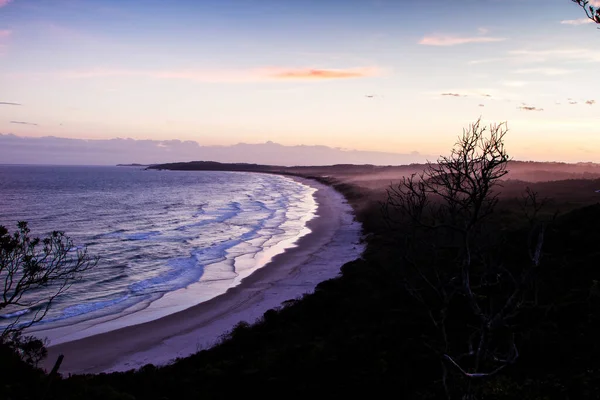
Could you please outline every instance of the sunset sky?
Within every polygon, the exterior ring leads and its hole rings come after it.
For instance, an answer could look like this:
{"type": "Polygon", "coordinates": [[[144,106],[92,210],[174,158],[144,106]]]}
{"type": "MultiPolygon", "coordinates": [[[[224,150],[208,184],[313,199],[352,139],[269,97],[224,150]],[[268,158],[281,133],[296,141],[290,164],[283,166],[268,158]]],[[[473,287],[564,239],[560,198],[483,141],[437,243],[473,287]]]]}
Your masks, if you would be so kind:
{"type": "Polygon", "coordinates": [[[325,145],[347,149],[444,154],[465,125],[481,116],[487,121],[508,121],[510,132],[507,142],[510,155],[518,159],[600,162],[600,97],[597,80],[600,69],[600,31],[583,20],[584,12],[568,0],[446,0],[442,1],[366,0],[145,0],[0,0],[0,133],[22,136],[53,136],[86,139],[133,138],[194,140],[203,145],[273,142],[289,145],[325,145]]]}

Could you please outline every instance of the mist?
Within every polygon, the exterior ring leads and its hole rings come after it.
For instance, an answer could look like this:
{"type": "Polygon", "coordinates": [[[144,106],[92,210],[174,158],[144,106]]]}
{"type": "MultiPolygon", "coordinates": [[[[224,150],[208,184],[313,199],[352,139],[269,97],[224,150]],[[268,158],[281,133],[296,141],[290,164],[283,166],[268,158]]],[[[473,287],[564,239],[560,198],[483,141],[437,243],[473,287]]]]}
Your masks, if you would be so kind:
{"type": "Polygon", "coordinates": [[[405,154],[362,151],[349,151],[323,146],[286,146],[271,142],[259,144],[248,144],[242,143],[230,146],[203,146],[193,141],[168,140],[164,141],[152,140],[139,140],[118,138],[106,140],[91,140],[62,138],[50,136],[37,138],[16,136],[12,134],[0,134],[0,164],[96,165],[107,165],[137,163],[142,164],[194,161],[211,161],[235,163],[252,163],[287,166],[349,164],[399,165],[423,162],[434,157],[426,156],[416,152],[405,154]]]}

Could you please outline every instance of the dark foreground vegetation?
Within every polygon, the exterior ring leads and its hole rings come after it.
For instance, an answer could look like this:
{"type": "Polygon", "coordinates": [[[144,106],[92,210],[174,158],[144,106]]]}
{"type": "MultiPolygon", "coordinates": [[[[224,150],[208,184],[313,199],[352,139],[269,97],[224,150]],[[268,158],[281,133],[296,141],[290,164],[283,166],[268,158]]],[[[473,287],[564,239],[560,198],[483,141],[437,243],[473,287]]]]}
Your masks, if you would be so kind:
{"type": "MultiPolygon", "coordinates": [[[[503,351],[508,359],[501,371],[475,381],[441,360],[440,347],[444,347],[439,328],[433,323],[432,308],[414,291],[421,289],[408,283],[415,277],[407,262],[402,229],[393,226],[381,210],[390,180],[376,184],[377,180],[364,178],[372,174],[373,167],[355,167],[350,176],[345,167],[337,174],[330,168],[308,170],[303,174],[333,186],[348,198],[365,229],[367,249],[362,259],[343,265],[340,278],[321,283],[313,294],[266,313],[260,322],[252,326],[242,322],[225,337],[220,345],[164,367],[146,366],[136,372],[67,377],[49,376],[22,361],[8,348],[0,348],[0,399],[192,399],[231,398],[235,396],[288,397],[293,398],[333,394],[337,397],[368,393],[370,399],[385,394],[407,399],[460,398],[465,390],[480,399],[600,399],[600,246],[600,193],[600,180],[575,180],[529,183],[519,180],[504,180],[491,220],[495,246],[489,250],[494,263],[504,266],[515,276],[530,264],[531,227],[522,207],[522,194],[528,186],[538,197],[551,199],[537,215],[546,223],[540,267],[526,287],[518,309],[495,338],[510,338],[511,348],[504,348],[501,340],[492,341],[483,359],[490,363],[503,361],[495,356],[503,351]],[[518,347],[518,356],[510,349],[518,347]]],[[[477,323],[468,314],[467,298],[457,294],[445,309],[448,352],[454,351],[475,332],[477,323]]],[[[504,285],[495,286],[481,281],[475,289],[480,303],[491,304],[505,296],[504,285]]],[[[456,263],[456,256],[441,251],[435,265],[456,263]]],[[[462,364],[466,369],[475,370],[468,360],[462,364]]]]}

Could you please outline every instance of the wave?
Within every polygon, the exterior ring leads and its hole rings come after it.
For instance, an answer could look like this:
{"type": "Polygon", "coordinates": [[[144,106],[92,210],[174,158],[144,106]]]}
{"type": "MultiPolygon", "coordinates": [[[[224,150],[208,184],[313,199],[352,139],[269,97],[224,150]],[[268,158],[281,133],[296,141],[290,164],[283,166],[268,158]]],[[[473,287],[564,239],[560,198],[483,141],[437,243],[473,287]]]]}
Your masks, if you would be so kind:
{"type": "Polygon", "coordinates": [[[140,232],[127,235],[123,236],[125,240],[146,240],[152,237],[156,236],[161,235],[161,232],[157,231],[151,231],[149,232],[140,232]]]}
{"type": "Polygon", "coordinates": [[[26,309],[25,309],[10,313],[1,315],[0,316],[1,319],[11,319],[25,315],[31,312],[32,310],[28,308],[26,309]]]}
{"type": "Polygon", "coordinates": [[[187,229],[200,227],[211,224],[222,223],[235,217],[239,215],[242,210],[240,202],[231,202],[225,207],[221,207],[215,212],[204,212],[203,215],[214,215],[214,217],[178,227],[176,230],[187,230],[187,229]]]}
{"type": "Polygon", "coordinates": [[[84,208],[88,224],[94,224],[95,232],[78,218],[78,229],[91,231],[80,240],[88,245],[88,253],[101,256],[99,265],[71,288],[70,294],[57,299],[43,324],[60,325],[124,312],[134,305],[153,301],[168,293],[197,283],[219,281],[235,282],[240,273],[236,268],[237,259],[245,275],[249,269],[261,267],[254,262],[258,253],[298,235],[316,208],[312,194],[315,190],[282,177],[247,174],[191,174],[184,174],[180,185],[165,191],[162,185],[157,192],[152,186],[137,187],[133,184],[118,189],[127,194],[109,192],[89,197],[91,202],[101,196],[99,207],[104,204],[107,208],[94,215],[94,209],[84,208]],[[203,179],[202,183],[195,184],[191,181],[203,179]],[[209,178],[217,175],[219,179],[209,178]]]}

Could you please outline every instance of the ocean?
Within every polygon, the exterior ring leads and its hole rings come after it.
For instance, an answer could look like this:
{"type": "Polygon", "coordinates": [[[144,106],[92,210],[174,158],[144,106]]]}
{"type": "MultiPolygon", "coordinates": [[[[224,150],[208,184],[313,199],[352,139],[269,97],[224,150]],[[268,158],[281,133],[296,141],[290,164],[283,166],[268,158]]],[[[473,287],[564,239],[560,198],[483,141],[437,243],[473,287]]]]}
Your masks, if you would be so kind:
{"type": "MultiPolygon", "coordinates": [[[[193,293],[184,297],[186,304],[177,304],[177,310],[184,309],[217,296],[263,266],[276,254],[291,246],[300,237],[308,233],[306,223],[315,216],[317,205],[313,196],[315,189],[286,177],[264,174],[232,172],[168,171],[145,170],[139,167],[27,166],[6,166],[0,166],[0,223],[12,232],[16,229],[16,221],[27,221],[34,235],[43,236],[54,230],[64,231],[79,247],[86,246],[90,255],[99,257],[98,265],[89,271],[64,294],[56,298],[47,316],[35,328],[45,330],[125,316],[158,304],[165,295],[193,287],[193,293]]],[[[14,316],[5,312],[0,318],[0,327],[10,322],[14,316]]],[[[174,311],[172,307],[162,313],[174,311]]],[[[153,318],[162,316],[155,312],[153,318]]]]}

